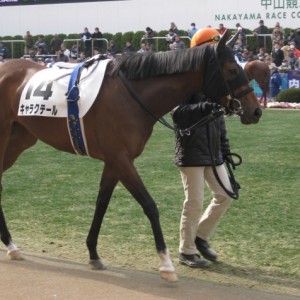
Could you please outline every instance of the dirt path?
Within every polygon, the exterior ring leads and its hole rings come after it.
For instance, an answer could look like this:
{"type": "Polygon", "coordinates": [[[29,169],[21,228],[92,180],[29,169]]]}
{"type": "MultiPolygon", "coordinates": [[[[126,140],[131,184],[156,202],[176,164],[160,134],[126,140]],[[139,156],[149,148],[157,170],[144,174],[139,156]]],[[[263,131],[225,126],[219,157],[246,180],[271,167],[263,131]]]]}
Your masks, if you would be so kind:
{"type": "Polygon", "coordinates": [[[177,284],[168,284],[163,282],[160,278],[158,273],[150,273],[111,268],[105,271],[93,271],[88,269],[87,265],[75,262],[58,259],[41,257],[36,255],[25,254],[26,260],[22,261],[11,261],[7,259],[6,254],[4,250],[0,250],[0,267],[1,299],[12,300],[45,300],[52,299],[75,300],[103,299],[104,300],[118,299],[131,300],[153,300],[167,299],[190,300],[198,299],[219,300],[292,300],[300,299],[299,297],[281,295],[261,292],[244,288],[223,286],[208,282],[190,280],[182,277],[177,284]]]}

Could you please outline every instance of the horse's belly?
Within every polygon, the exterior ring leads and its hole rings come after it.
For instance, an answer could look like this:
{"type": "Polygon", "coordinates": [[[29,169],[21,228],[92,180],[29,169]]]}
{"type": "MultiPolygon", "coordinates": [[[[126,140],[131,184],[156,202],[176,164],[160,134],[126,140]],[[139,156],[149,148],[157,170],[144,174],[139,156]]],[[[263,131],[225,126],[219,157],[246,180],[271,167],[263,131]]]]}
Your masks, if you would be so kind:
{"type": "Polygon", "coordinates": [[[56,118],[34,117],[19,117],[20,123],[33,135],[38,139],[51,146],[59,150],[72,153],[75,153],[71,143],[70,135],[68,129],[67,123],[67,119],[63,118],[56,118]]]}

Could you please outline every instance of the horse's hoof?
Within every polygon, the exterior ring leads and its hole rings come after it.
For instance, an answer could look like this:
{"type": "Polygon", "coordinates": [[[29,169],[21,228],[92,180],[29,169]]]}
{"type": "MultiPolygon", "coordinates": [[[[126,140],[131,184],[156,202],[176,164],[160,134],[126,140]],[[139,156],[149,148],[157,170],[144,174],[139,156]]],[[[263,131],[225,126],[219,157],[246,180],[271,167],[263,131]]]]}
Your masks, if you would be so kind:
{"type": "Polygon", "coordinates": [[[90,260],[89,263],[91,267],[92,270],[105,270],[106,268],[106,267],[102,262],[100,259],[98,260],[90,260]]]}
{"type": "Polygon", "coordinates": [[[22,254],[20,250],[15,250],[13,251],[9,251],[7,254],[11,260],[24,260],[24,256],[23,258],[22,254]]]}
{"type": "Polygon", "coordinates": [[[174,272],[161,271],[160,274],[161,278],[170,283],[174,283],[178,282],[178,278],[176,273],[174,272]]]}

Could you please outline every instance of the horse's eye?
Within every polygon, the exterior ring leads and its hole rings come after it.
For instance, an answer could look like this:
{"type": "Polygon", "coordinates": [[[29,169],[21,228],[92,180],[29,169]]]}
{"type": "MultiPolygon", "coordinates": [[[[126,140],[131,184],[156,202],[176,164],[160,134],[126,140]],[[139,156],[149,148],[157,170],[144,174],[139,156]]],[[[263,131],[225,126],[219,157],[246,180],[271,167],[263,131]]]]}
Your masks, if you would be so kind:
{"type": "Polygon", "coordinates": [[[229,73],[232,75],[236,75],[237,77],[238,73],[236,69],[232,69],[228,71],[230,72],[229,73]]]}

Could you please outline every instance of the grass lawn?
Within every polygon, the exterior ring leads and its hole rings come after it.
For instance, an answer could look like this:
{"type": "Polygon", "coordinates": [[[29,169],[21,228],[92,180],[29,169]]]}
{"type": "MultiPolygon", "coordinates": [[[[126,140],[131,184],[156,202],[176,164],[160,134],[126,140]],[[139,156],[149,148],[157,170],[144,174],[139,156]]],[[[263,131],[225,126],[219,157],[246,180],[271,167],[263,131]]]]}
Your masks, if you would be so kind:
{"type": "MultiPolygon", "coordinates": [[[[143,154],[136,161],[136,165],[147,187],[159,207],[165,238],[179,276],[244,286],[300,296],[300,215],[299,186],[300,170],[299,149],[300,133],[299,129],[300,111],[282,110],[265,110],[259,124],[246,126],[241,124],[238,118],[230,117],[226,121],[232,151],[240,154],[243,158],[243,164],[237,168],[235,175],[241,186],[240,199],[234,201],[211,239],[211,243],[219,255],[219,262],[211,265],[208,270],[192,270],[177,263],[178,252],[179,220],[184,196],[178,171],[173,162],[174,133],[158,123],[143,154]]],[[[103,163],[95,160],[59,152],[42,143],[39,143],[22,155],[13,167],[3,175],[3,205],[9,227],[15,242],[23,251],[81,261],[88,260],[85,240],[92,218],[103,163]]],[[[149,223],[141,209],[122,185],[118,185],[115,191],[103,224],[99,246],[100,253],[105,263],[110,266],[156,272],[159,261],[155,253],[154,241],[149,223]]],[[[210,199],[210,193],[206,190],[207,203],[210,199]]]]}

